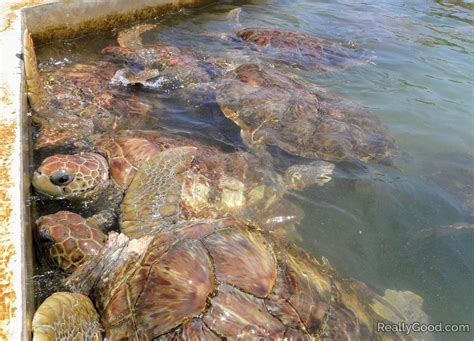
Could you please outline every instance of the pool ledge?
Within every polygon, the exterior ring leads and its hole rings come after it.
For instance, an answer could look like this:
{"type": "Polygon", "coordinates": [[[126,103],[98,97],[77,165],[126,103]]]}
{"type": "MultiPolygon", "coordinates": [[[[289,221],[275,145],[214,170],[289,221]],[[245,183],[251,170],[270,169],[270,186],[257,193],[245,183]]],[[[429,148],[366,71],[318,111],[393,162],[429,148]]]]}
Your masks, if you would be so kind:
{"type": "Polygon", "coordinates": [[[31,32],[36,43],[42,43],[55,39],[72,38],[86,33],[118,26],[131,21],[155,17],[163,13],[186,7],[201,6],[214,1],[208,0],[112,0],[108,1],[92,0],[59,1],[45,0],[2,0],[0,6],[0,200],[0,340],[31,340],[31,328],[30,323],[34,307],[32,284],[33,265],[32,238],[28,197],[30,192],[29,181],[29,164],[31,153],[27,112],[27,104],[21,56],[22,48],[22,32],[26,27],[31,32]]]}

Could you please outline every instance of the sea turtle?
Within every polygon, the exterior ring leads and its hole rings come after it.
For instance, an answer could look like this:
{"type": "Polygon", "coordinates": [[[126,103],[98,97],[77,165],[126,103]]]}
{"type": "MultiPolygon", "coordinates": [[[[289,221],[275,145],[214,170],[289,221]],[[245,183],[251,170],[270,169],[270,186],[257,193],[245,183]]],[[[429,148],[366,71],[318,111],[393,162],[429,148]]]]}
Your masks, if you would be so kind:
{"type": "Polygon", "coordinates": [[[301,79],[284,74],[274,69],[255,64],[241,65],[226,74],[219,82],[217,89],[217,101],[226,116],[240,126],[243,139],[249,146],[262,144],[276,146],[291,154],[309,158],[319,158],[332,161],[358,160],[390,163],[396,151],[395,142],[381,122],[375,115],[363,109],[355,109],[339,98],[331,96],[315,86],[301,79]]]}
{"type": "Polygon", "coordinates": [[[178,220],[197,218],[212,218],[230,215],[249,220],[270,228],[276,228],[282,223],[301,220],[303,213],[297,206],[284,198],[287,189],[300,189],[312,184],[322,185],[331,180],[334,164],[318,161],[305,165],[290,166],[282,177],[267,165],[261,165],[262,160],[244,151],[227,152],[183,136],[162,131],[119,131],[104,134],[96,143],[96,149],[99,153],[85,153],[70,155],[54,155],[45,159],[34,173],[32,183],[37,192],[59,199],[82,200],[99,196],[98,202],[114,209],[120,205],[120,225],[122,232],[135,238],[143,236],[159,225],[165,230],[178,220]]]}
{"type": "Polygon", "coordinates": [[[470,151],[466,153],[439,154],[431,158],[423,164],[422,178],[438,188],[442,189],[442,195],[448,198],[447,200],[452,201],[467,217],[470,220],[474,219],[474,151],[470,151]]]}
{"type": "Polygon", "coordinates": [[[25,30],[24,37],[24,58],[29,102],[33,111],[32,121],[39,125],[39,135],[35,141],[35,147],[40,148],[64,142],[71,142],[86,138],[95,131],[100,132],[118,125],[133,122],[133,118],[140,117],[151,109],[150,105],[137,96],[113,88],[108,84],[118,68],[114,63],[98,61],[87,64],[75,64],[40,73],[38,69],[33,42],[29,33],[25,30]]]}
{"type": "MultiPolygon", "coordinates": [[[[324,339],[341,340],[411,340],[409,336],[390,333],[381,335],[376,329],[377,323],[393,323],[410,320],[405,318],[404,311],[420,311],[422,299],[412,293],[398,295],[395,303],[374,293],[361,282],[340,278],[327,261],[319,262],[300,249],[275,238],[254,226],[227,217],[227,219],[187,222],[174,226],[172,230],[132,240],[122,234],[111,232],[107,242],[97,255],[92,255],[67,279],[66,284],[75,294],[88,295],[95,304],[108,340],[174,340],[178,339],[201,340],[238,339],[299,340],[324,339]],[[395,304],[402,302],[416,302],[417,306],[401,309],[395,304]]],[[[85,219],[73,213],[59,212],[40,219],[37,223],[44,240],[53,248],[63,243],[60,226],[77,234],[76,245],[87,250],[88,246],[82,238],[95,228],[85,219]],[[74,214],[74,220],[63,219],[64,214],[74,214]]],[[[65,292],[58,300],[64,300],[64,306],[76,320],[71,324],[67,316],[58,319],[54,311],[41,305],[35,315],[43,318],[33,326],[33,331],[47,331],[51,340],[67,330],[90,324],[91,317],[74,311],[81,308],[80,301],[73,310],[65,292]]],[[[64,248],[63,257],[75,262],[64,248]]],[[[88,308],[90,303],[84,296],[80,296],[88,308]]]]}
{"type": "Polygon", "coordinates": [[[151,46],[144,46],[140,35],[156,26],[149,24],[140,24],[124,30],[120,31],[117,39],[120,46],[109,46],[103,49],[102,53],[108,56],[110,60],[125,65],[115,75],[112,80],[112,83],[119,84],[127,86],[132,85],[140,85],[151,88],[167,88],[171,87],[178,88],[182,86],[191,84],[206,83],[210,82],[213,74],[207,69],[203,60],[198,58],[192,52],[164,43],[155,44],[151,46]]]}
{"type": "Polygon", "coordinates": [[[257,48],[262,54],[270,56],[273,59],[294,65],[315,68],[319,70],[329,70],[335,68],[345,68],[368,60],[366,52],[356,49],[350,44],[343,44],[318,37],[287,30],[275,28],[249,28],[237,31],[236,35],[245,42],[250,43],[257,48]]]}
{"type": "MultiPolygon", "coordinates": [[[[225,53],[225,58],[210,55],[204,56],[188,50],[167,44],[161,43],[150,46],[144,46],[141,35],[145,32],[154,28],[154,24],[141,24],[119,31],[117,40],[120,46],[111,46],[104,48],[102,52],[114,60],[129,66],[118,71],[112,82],[124,85],[140,85],[150,88],[160,88],[171,82],[175,86],[181,87],[203,83],[208,84],[209,91],[213,88],[209,83],[220,77],[224,72],[244,62],[249,63],[253,57],[249,51],[233,48],[229,53],[225,53]]],[[[232,28],[233,33],[220,35],[212,33],[206,35],[219,39],[236,41],[235,36],[243,41],[258,47],[259,53],[274,60],[292,64],[308,66],[322,70],[345,67],[356,64],[366,57],[365,53],[352,47],[317,37],[275,28],[251,28],[240,30],[239,16],[242,8],[236,8],[227,13],[227,20],[232,28]]]]}

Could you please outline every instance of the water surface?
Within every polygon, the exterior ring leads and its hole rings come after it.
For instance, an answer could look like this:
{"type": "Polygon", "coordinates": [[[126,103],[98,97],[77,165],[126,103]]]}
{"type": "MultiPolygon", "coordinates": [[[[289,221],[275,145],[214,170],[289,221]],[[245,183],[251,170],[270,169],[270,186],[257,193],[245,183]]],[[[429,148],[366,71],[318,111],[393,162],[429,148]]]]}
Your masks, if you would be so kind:
{"type": "MultiPolygon", "coordinates": [[[[306,216],[299,230],[303,246],[317,257],[325,256],[341,274],[361,280],[382,294],[384,289],[409,290],[423,297],[425,310],[433,322],[468,323],[474,328],[474,230],[468,228],[460,230],[444,226],[474,222],[473,173],[474,159],[473,122],[474,92],[474,3],[458,1],[375,1],[256,0],[221,4],[198,10],[186,10],[174,15],[157,18],[158,28],[144,34],[145,43],[164,41],[210,55],[247,61],[273,62],[258,55],[240,54],[243,45],[231,38],[235,26],[226,19],[227,12],[237,6],[243,7],[240,17],[241,27],[275,27],[288,29],[346,43],[352,43],[370,53],[371,61],[362,66],[326,72],[314,72],[287,65],[287,70],[316,83],[329,91],[370,109],[385,123],[399,144],[401,155],[394,167],[370,165],[363,167],[339,166],[334,180],[323,187],[313,187],[292,196],[305,210],[306,216]]],[[[190,105],[175,99],[169,92],[143,92],[156,106],[145,128],[170,128],[191,133],[237,149],[244,148],[235,125],[225,118],[212,100],[190,105]]],[[[64,64],[103,59],[98,52],[105,46],[116,43],[112,33],[44,46],[39,49],[39,60],[43,68],[64,64]]],[[[437,335],[438,340],[470,340],[473,335],[437,335]]],[[[44,202],[42,212],[55,212],[59,206],[44,202]]]]}

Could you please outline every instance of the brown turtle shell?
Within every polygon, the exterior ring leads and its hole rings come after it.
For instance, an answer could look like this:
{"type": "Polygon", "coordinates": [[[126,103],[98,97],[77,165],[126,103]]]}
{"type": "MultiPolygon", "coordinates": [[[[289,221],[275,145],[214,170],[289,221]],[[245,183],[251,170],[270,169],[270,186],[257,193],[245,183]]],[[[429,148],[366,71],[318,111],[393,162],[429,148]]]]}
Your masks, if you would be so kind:
{"type": "Polygon", "coordinates": [[[174,46],[163,44],[159,44],[149,47],[137,48],[118,46],[108,46],[101,51],[112,59],[111,60],[120,63],[139,65],[146,70],[156,70],[159,72],[144,72],[145,77],[141,79],[141,73],[135,73],[130,69],[121,75],[125,79],[129,78],[129,84],[146,84],[149,80],[149,76],[159,76],[158,84],[171,84],[178,85],[182,84],[205,83],[211,80],[210,74],[201,65],[200,60],[190,53],[184,50],[174,46]]]}
{"type": "Polygon", "coordinates": [[[259,65],[250,64],[241,66],[226,74],[217,86],[217,100],[225,115],[241,127],[241,134],[248,144],[263,144],[276,146],[292,154],[312,158],[319,158],[332,161],[355,160],[371,160],[390,163],[396,149],[394,141],[378,118],[366,110],[356,110],[347,105],[340,99],[331,97],[307,82],[259,65]]]}
{"type": "Polygon", "coordinates": [[[258,158],[249,153],[239,151],[233,152],[225,152],[220,149],[180,135],[162,131],[119,131],[102,135],[96,145],[97,150],[107,155],[112,177],[119,187],[127,191],[121,203],[120,225],[122,232],[131,237],[138,238],[154,230],[163,228],[178,221],[200,218],[213,218],[237,215],[243,219],[257,221],[270,229],[278,228],[280,224],[275,217],[283,217],[297,224],[302,218],[303,212],[293,204],[289,203],[278,205],[283,198],[284,193],[276,175],[262,167],[258,158]],[[180,148],[193,154],[181,160],[174,156],[164,162],[157,161],[161,154],[174,148],[180,148]]]}
{"type": "Polygon", "coordinates": [[[100,131],[124,124],[124,122],[135,124],[135,120],[141,117],[150,110],[150,106],[137,96],[118,91],[110,85],[110,81],[117,69],[116,64],[105,62],[96,62],[89,64],[76,64],[64,67],[48,72],[42,72],[43,84],[50,98],[49,107],[34,111],[33,121],[40,125],[39,135],[34,145],[38,148],[87,137],[94,131],[100,131]]]}
{"type": "Polygon", "coordinates": [[[28,90],[28,99],[33,110],[32,121],[40,126],[35,141],[35,149],[89,138],[94,131],[101,131],[121,124],[125,121],[132,124],[137,115],[141,116],[150,110],[150,105],[138,97],[112,88],[110,81],[117,70],[116,64],[105,62],[93,62],[89,64],[75,64],[52,69],[39,71],[33,42],[27,30],[24,35],[24,50],[25,68],[28,90]]]}
{"type": "MultiPolygon", "coordinates": [[[[129,240],[123,235],[112,234],[99,256],[80,267],[67,281],[73,290],[89,294],[94,300],[101,316],[109,340],[178,339],[190,337],[197,339],[216,339],[224,337],[235,339],[259,339],[282,340],[286,338],[305,339],[329,337],[336,340],[381,340],[383,336],[376,333],[375,321],[387,321],[370,306],[378,296],[358,282],[343,280],[326,264],[321,264],[301,250],[290,246],[285,246],[257,228],[240,223],[232,219],[185,223],[175,230],[136,240],[129,240]]],[[[404,339],[395,334],[385,334],[383,339],[392,340],[404,339]]]]}
{"type": "Polygon", "coordinates": [[[316,68],[320,70],[326,70],[336,68],[345,68],[368,60],[367,55],[364,51],[358,50],[342,44],[322,38],[291,31],[273,28],[248,28],[237,32],[237,36],[246,42],[249,42],[261,48],[263,53],[268,54],[275,59],[292,64],[298,64],[304,66],[316,68]]]}

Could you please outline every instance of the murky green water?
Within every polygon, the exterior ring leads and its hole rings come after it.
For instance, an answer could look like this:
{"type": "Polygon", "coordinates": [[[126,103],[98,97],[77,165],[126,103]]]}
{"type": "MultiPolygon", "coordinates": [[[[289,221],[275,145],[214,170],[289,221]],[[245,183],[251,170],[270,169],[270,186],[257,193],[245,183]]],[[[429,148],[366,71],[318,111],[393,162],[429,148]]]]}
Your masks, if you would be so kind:
{"type": "MultiPolygon", "coordinates": [[[[368,51],[373,58],[365,65],[342,70],[319,73],[293,68],[289,70],[317,83],[330,91],[368,108],[382,119],[398,142],[402,155],[395,168],[370,165],[365,169],[340,165],[333,181],[324,187],[315,187],[294,195],[294,200],[304,207],[306,216],[299,230],[304,247],[318,257],[325,256],[340,273],[363,281],[380,292],[387,288],[412,291],[424,297],[424,308],[433,322],[470,323],[474,328],[474,228],[457,229],[443,226],[474,222],[474,143],[473,139],[474,75],[474,3],[458,1],[313,1],[258,0],[212,6],[203,10],[181,12],[177,15],[159,18],[160,27],[144,35],[145,43],[165,41],[212,55],[249,61],[258,56],[240,56],[241,43],[216,37],[232,33],[233,27],[226,19],[226,13],[237,5],[243,6],[240,18],[242,27],[273,27],[284,28],[343,42],[351,42],[368,51]]],[[[207,101],[191,105],[177,101],[167,92],[142,92],[142,96],[153,102],[156,108],[146,123],[146,128],[163,127],[187,131],[242,149],[237,127],[224,118],[215,103],[207,101]]],[[[104,46],[116,44],[112,34],[46,46],[38,51],[42,66],[104,58],[98,53],[104,46]]],[[[437,335],[438,340],[472,340],[472,335],[451,335],[437,335]]],[[[43,212],[57,211],[58,205],[44,203],[43,212]]]]}

